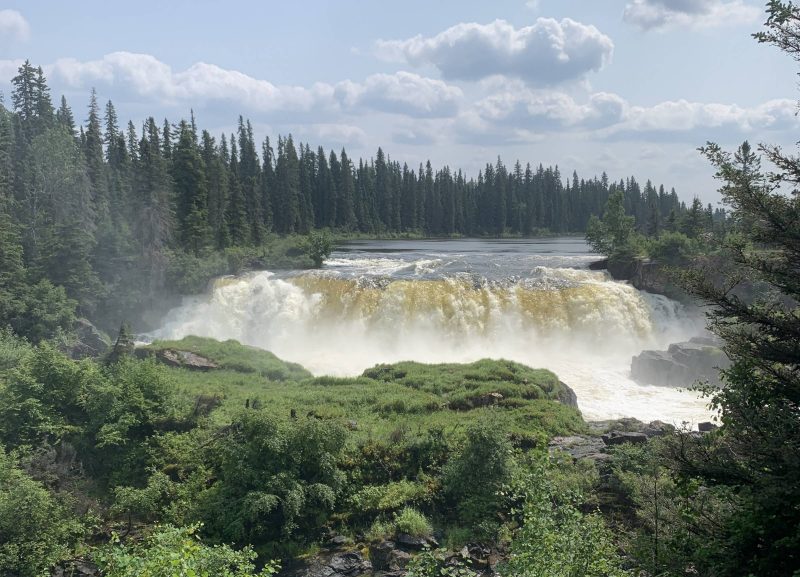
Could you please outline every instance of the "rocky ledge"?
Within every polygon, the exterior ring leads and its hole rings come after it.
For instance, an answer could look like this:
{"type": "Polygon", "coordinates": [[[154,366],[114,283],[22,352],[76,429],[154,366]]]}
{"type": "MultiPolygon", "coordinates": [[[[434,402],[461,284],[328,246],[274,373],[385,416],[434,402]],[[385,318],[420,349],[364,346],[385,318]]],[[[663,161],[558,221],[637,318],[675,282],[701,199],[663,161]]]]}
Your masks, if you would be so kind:
{"type": "Polygon", "coordinates": [[[698,381],[704,381],[716,386],[721,386],[719,370],[730,367],[730,361],[721,349],[717,340],[705,337],[695,337],[686,342],[671,344],[666,351],[647,350],[632,358],[631,367],[631,378],[641,384],[681,387],[691,386],[698,381]]]}

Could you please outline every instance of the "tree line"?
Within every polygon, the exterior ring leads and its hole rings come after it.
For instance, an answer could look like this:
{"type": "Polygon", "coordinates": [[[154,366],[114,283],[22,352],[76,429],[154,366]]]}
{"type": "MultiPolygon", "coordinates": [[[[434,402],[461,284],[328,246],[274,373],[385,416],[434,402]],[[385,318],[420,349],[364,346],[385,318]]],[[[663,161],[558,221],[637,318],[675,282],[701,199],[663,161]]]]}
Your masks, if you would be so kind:
{"type": "Polygon", "coordinates": [[[605,173],[592,179],[564,178],[557,167],[506,165],[499,158],[472,178],[447,166],[435,170],[429,161],[415,169],[390,158],[380,147],[372,159],[351,159],[343,148],[339,153],[295,142],[291,135],[257,144],[251,123],[240,116],[235,134],[215,136],[197,127],[194,115],[175,124],[148,118],[138,130],[132,121],[123,127],[111,100],[103,108],[92,90],[86,122],[79,126],[64,96],[56,109],[42,69],[26,61],[12,80],[9,109],[0,100],[0,208],[3,276],[0,280],[0,318],[18,329],[26,323],[38,327],[43,317],[59,318],[73,300],[82,315],[103,317],[103,310],[120,310],[147,295],[157,295],[169,281],[170,267],[186,255],[197,258],[233,248],[264,246],[275,235],[306,234],[316,229],[331,229],[346,234],[382,235],[387,234],[490,236],[583,232],[590,215],[600,214],[610,195],[622,193],[626,210],[644,232],[673,228],[692,210],[713,219],[712,209],[698,202],[688,209],[675,192],[648,182],[643,187],[632,177],[613,183],[605,173]],[[32,311],[22,286],[37,286],[38,300],[57,304],[28,321],[18,318],[32,311]]]}

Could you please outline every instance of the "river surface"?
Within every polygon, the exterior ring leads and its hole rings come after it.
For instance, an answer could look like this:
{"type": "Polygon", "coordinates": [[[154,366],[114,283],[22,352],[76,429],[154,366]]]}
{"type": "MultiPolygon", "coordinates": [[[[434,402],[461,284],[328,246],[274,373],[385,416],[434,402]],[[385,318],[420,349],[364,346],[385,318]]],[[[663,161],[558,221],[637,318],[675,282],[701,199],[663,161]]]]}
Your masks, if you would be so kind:
{"type": "Polygon", "coordinates": [[[640,385],[629,379],[630,358],[645,349],[658,349],[700,333],[704,324],[700,313],[660,295],[652,295],[611,279],[604,271],[589,271],[588,264],[597,259],[581,238],[499,240],[351,241],[337,248],[320,271],[265,271],[218,279],[207,295],[187,298],[181,306],[170,312],[154,338],[180,338],[189,334],[230,339],[269,350],[284,359],[300,363],[315,374],[356,375],[377,363],[413,360],[424,362],[468,362],[483,358],[504,358],[551,370],[576,391],[579,407],[587,420],[632,416],[646,421],[659,419],[676,424],[708,420],[706,401],[689,391],[640,385]]]}

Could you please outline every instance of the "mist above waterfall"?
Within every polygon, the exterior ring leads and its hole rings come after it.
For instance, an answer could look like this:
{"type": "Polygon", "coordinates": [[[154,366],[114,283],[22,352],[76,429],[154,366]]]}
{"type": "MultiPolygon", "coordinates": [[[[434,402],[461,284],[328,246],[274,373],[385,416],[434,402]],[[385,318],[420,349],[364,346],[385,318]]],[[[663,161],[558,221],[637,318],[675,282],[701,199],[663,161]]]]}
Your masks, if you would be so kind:
{"type": "Polygon", "coordinates": [[[287,360],[298,362],[316,374],[355,375],[376,363],[409,360],[425,362],[466,362],[484,358],[504,358],[551,370],[576,391],[580,408],[589,419],[632,416],[645,420],[658,419],[674,422],[707,420],[706,404],[693,393],[668,388],[640,386],[628,378],[631,357],[647,348],[660,348],[698,333],[703,322],[678,303],[661,296],[645,294],[624,283],[611,280],[605,272],[585,268],[592,259],[581,241],[557,239],[545,247],[529,242],[450,241],[446,243],[402,242],[399,251],[391,251],[391,243],[371,243],[350,252],[337,252],[321,271],[281,273],[257,272],[240,277],[219,279],[209,294],[189,299],[170,313],[153,337],[178,338],[191,334],[233,340],[269,350],[287,360]]]}

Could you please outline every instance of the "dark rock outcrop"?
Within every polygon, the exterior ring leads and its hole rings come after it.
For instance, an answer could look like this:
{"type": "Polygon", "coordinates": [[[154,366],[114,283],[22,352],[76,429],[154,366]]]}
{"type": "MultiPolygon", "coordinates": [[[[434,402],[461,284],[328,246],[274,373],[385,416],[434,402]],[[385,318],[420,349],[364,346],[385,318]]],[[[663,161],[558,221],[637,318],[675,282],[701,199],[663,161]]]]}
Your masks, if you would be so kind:
{"type": "Polygon", "coordinates": [[[607,460],[610,456],[607,452],[608,447],[625,443],[644,443],[653,438],[673,433],[676,429],[672,425],[658,421],[646,423],[633,418],[604,421],[594,421],[586,423],[594,435],[577,435],[552,438],[547,449],[552,453],[558,453],[567,454],[575,460],[586,459],[599,463],[607,460]]]}
{"type": "Polygon", "coordinates": [[[596,461],[608,459],[608,455],[605,452],[606,445],[604,441],[598,437],[579,435],[574,436],[560,437],[555,437],[550,441],[548,449],[552,452],[561,452],[569,454],[574,460],[587,459],[596,461]]]}
{"type": "Polygon", "coordinates": [[[140,348],[135,351],[136,356],[140,358],[154,358],[160,362],[168,366],[183,368],[200,371],[207,371],[220,368],[218,364],[207,358],[188,351],[165,349],[156,350],[144,348],[140,348]]]}
{"type": "Polygon", "coordinates": [[[375,570],[384,571],[389,570],[389,568],[393,553],[396,549],[395,543],[391,541],[383,541],[376,544],[371,544],[369,548],[369,557],[373,567],[375,570]]]}
{"type": "Polygon", "coordinates": [[[78,359],[103,356],[111,349],[111,339],[88,320],[84,318],[79,318],[74,323],[73,328],[76,338],[76,342],[67,351],[70,357],[74,359],[78,359]]]}
{"type": "Polygon", "coordinates": [[[564,383],[559,380],[559,385],[558,400],[563,404],[577,409],[578,407],[577,396],[573,389],[564,383]]]}
{"type": "Polygon", "coordinates": [[[293,577],[358,577],[362,575],[373,575],[373,564],[368,560],[364,559],[360,552],[353,551],[333,554],[329,556],[317,556],[310,562],[301,564],[287,571],[281,573],[293,577]]]}
{"type": "Polygon", "coordinates": [[[720,386],[719,370],[730,367],[730,361],[723,351],[716,346],[707,344],[714,341],[706,337],[696,337],[687,342],[671,344],[667,351],[645,351],[631,359],[631,378],[640,383],[661,386],[689,386],[699,380],[706,381],[715,386],[720,386]]]}
{"type": "Polygon", "coordinates": [[[609,446],[618,445],[625,443],[638,444],[645,443],[648,441],[648,437],[645,433],[637,432],[616,431],[612,431],[601,436],[604,444],[609,446]]]}

